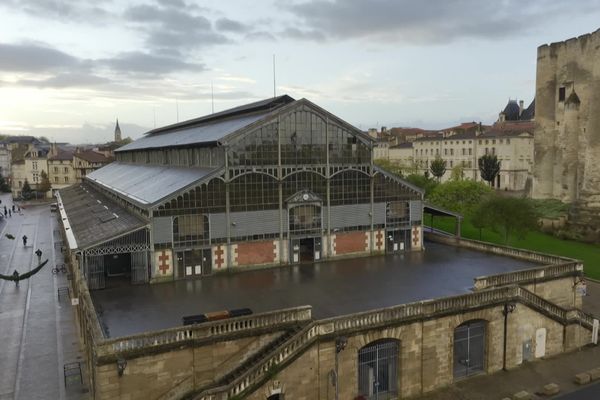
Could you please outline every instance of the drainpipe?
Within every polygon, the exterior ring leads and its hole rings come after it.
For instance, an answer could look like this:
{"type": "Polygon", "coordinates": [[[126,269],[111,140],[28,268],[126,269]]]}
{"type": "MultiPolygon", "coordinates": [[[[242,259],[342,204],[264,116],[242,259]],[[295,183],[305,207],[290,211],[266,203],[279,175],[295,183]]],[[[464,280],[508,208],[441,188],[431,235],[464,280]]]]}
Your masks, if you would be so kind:
{"type": "Polygon", "coordinates": [[[505,371],[507,370],[506,365],[507,342],[507,332],[508,318],[508,314],[512,313],[515,309],[516,305],[512,303],[505,303],[503,307],[502,313],[504,316],[504,325],[503,348],[503,368],[501,368],[505,371]]]}

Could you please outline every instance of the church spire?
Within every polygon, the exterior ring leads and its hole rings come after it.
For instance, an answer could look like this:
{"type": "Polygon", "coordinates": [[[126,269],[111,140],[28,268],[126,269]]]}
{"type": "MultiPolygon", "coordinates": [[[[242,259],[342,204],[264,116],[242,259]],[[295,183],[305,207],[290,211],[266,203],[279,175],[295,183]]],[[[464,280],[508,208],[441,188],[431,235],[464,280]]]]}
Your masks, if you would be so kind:
{"type": "Polygon", "coordinates": [[[121,130],[119,125],[118,118],[116,120],[116,124],[114,132],[114,141],[116,142],[120,142],[122,139],[121,130]]]}

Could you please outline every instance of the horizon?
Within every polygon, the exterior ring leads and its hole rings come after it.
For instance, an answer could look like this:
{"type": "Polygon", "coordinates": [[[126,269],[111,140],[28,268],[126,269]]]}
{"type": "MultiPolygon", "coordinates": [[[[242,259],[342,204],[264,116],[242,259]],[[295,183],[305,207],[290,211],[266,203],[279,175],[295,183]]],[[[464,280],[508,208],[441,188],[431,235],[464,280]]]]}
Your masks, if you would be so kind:
{"type": "Polygon", "coordinates": [[[492,124],[509,100],[523,100],[527,107],[534,98],[537,47],[597,31],[600,14],[600,0],[578,1],[577,8],[547,0],[525,4],[512,0],[493,5],[472,0],[413,3],[409,1],[379,0],[375,2],[312,0],[256,3],[252,9],[246,9],[242,0],[222,4],[217,1],[153,0],[85,0],[75,3],[68,1],[8,0],[1,4],[5,33],[0,45],[0,134],[44,136],[53,141],[85,144],[111,141],[117,117],[124,137],[135,139],[155,128],[211,114],[213,98],[215,112],[272,97],[275,82],[276,95],[287,94],[296,99],[307,98],[362,130],[398,127],[438,130],[470,121],[492,124]]]}

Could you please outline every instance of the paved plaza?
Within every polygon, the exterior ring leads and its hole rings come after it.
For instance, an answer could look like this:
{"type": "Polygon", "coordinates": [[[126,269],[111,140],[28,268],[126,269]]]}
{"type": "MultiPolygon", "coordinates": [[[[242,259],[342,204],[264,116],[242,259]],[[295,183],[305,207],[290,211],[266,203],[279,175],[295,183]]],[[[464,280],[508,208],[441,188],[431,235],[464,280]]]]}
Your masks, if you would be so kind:
{"type": "MultiPolygon", "coordinates": [[[[63,363],[83,360],[75,327],[73,310],[68,298],[57,299],[57,289],[67,285],[66,274],[53,275],[51,269],[54,264],[63,262],[60,249],[55,249],[57,223],[47,204],[25,208],[21,215],[15,213],[9,218],[3,218],[0,224],[0,274],[11,274],[15,269],[21,273],[28,271],[37,264],[37,257],[32,253],[39,248],[43,253],[43,259],[48,258],[50,263],[30,279],[21,281],[18,287],[12,282],[0,279],[0,400],[65,399],[76,399],[87,398],[86,391],[78,382],[70,381],[66,388],[63,382],[63,363]],[[25,248],[21,239],[24,234],[29,238],[25,248]],[[15,236],[11,241],[5,234],[15,236]]],[[[13,205],[9,195],[2,195],[0,207],[13,205]]]]}
{"type": "Polygon", "coordinates": [[[402,304],[410,302],[466,293],[471,289],[474,277],[528,268],[536,266],[529,262],[428,242],[425,252],[351,259],[249,271],[232,274],[218,274],[195,280],[136,286],[129,285],[91,292],[94,302],[111,337],[115,337],[181,325],[181,316],[222,310],[250,307],[255,313],[310,304],[313,308],[313,317],[318,319],[402,304]]]}

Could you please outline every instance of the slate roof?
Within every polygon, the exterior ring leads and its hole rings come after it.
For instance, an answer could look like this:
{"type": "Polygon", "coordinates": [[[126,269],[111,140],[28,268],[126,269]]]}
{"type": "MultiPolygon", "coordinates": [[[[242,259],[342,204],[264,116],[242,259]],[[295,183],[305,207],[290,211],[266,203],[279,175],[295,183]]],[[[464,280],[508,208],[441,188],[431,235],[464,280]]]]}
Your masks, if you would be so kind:
{"type": "Polygon", "coordinates": [[[123,235],[145,227],[147,222],[126,210],[99,192],[84,183],[71,186],[59,191],[61,201],[77,245],[77,249],[86,249],[123,235]]]}
{"type": "Polygon", "coordinates": [[[221,112],[151,130],[144,137],[117,149],[116,152],[144,149],[203,144],[214,144],[221,141],[230,134],[263,118],[278,108],[296,101],[288,95],[281,96],[237,107],[221,112]]]}
{"type": "Polygon", "coordinates": [[[535,97],[532,102],[530,104],[522,113],[520,117],[521,120],[533,120],[535,117],[535,97]]]}
{"type": "Polygon", "coordinates": [[[59,161],[64,161],[71,160],[73,159],[74,151],[60,149],[59,147],[57,155],[52,156],[48,157],[49,162],[50,161],[54,160],[59,161]]]}
{"type": "Polygon", "coordinates": [[[119,162],[114,162],[87,175],[86,179],[94,182],[110,190],[132,202],[143,207],[151,206],[169,195],[195,183],[220,168],[196,168],[123,163],[119,162]]]}
{"type": "Polygon", "coordinates": [[[74,156],[82,159],[91,163],[108,163],[112,161],[112,159],[108,157],[107,158],[104,154],[91,150],[84,150],[86,151],[75,152],[74,156]]]}

